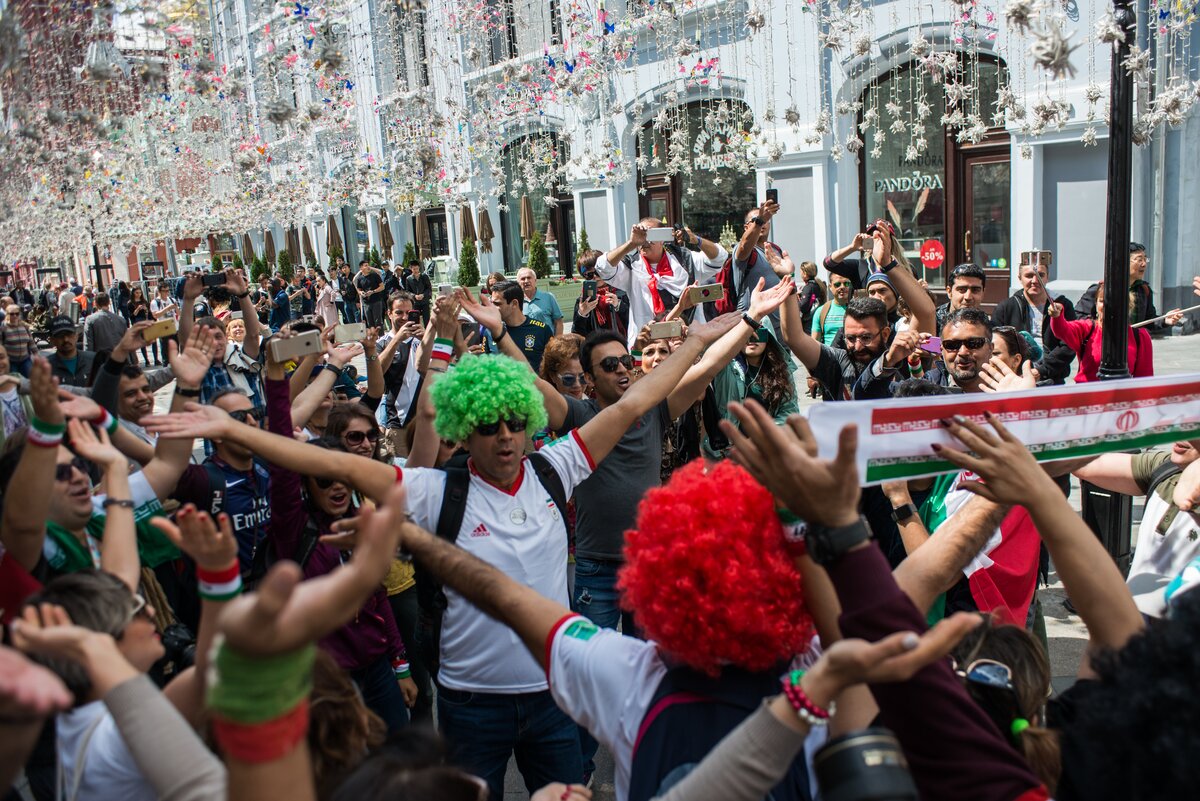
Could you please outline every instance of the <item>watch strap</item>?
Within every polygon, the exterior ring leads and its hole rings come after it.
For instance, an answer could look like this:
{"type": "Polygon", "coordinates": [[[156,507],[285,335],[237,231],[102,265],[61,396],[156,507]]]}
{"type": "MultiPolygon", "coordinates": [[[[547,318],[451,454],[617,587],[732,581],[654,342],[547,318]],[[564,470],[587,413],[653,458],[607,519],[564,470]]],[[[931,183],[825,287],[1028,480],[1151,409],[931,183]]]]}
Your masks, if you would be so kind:
{"type": "Polygon", "coordinates": [[[919,514],[919,509],[911,502],[893,508],[891,512],[891,517],[894,522],[899,523],[907,520],[911,517],[919,514]]]}
{"type": "Polygon", "coordinates": [[[865,518],[860,516],[858,520],[846,526],[832,528],[819,525],[810,525],[806,535],[806,541],[809,553],[816,562],[823,566],[831,565],[843,556],[849,549],[872,538],[872,532],[865,518]]]}

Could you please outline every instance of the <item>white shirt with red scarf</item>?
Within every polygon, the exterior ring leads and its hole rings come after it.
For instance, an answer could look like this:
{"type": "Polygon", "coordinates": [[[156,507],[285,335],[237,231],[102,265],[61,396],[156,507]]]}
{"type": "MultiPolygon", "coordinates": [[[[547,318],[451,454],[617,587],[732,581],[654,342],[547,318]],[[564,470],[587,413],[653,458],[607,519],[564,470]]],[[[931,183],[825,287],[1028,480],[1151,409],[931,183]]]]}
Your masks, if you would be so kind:
{"type": "MultiPolygon", "coordinates": [[[[700,251],[684,250],[691,263],[685,266],[665,247],[659,264],[650,265],[640,252],[635,253],[632,269],[623,261],[613,265],[607,259],[606,254],[598,257],[596,267],[598,277],[610,285],[627,293],[630,304],[628,346],[631,350],[642,327],[660,318],[655,311],[655,295],[651,288],[653,284],[678,298],[689,285],[689,269],[699,284],[709,283],[724,263],[728,254],[718,243],[716,258],[709,259],[700,251]]],[[[662,310],[662,315],[671,310],[668,306],[662,310]]]]}

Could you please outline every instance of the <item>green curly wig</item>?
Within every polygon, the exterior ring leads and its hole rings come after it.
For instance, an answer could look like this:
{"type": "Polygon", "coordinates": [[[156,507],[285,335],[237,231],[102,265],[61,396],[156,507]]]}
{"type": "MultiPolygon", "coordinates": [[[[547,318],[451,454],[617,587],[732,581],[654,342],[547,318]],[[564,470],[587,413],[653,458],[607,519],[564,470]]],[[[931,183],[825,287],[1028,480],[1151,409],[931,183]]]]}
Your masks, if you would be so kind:
{"type": "Polygon", "coordinates": [[[528,432],[543,430],[548,421],[542,396],[535,385],[533,374],[528,367],[504,356],[466,355],[444,376],[434,383],[430,390],[436,412],[435,429],[441,438],[463,443],[478,425],[492,423],[509,413],[526,418],[528,432]]]}

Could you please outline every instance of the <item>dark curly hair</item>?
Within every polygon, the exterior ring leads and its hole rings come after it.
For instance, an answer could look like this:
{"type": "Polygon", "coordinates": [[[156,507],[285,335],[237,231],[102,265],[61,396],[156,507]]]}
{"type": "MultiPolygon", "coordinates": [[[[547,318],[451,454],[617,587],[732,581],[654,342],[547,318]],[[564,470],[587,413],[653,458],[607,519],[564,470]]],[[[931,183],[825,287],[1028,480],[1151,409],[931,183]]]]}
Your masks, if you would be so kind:
{"type": "Polygon", "coordinates": [[[796,386],[787,362],[774,342],[767,342],[763,356],[754,379],[754,384],[758,386],[760,396],[769,414],[775,415],[783,404],[796,397],[796,386]]]}

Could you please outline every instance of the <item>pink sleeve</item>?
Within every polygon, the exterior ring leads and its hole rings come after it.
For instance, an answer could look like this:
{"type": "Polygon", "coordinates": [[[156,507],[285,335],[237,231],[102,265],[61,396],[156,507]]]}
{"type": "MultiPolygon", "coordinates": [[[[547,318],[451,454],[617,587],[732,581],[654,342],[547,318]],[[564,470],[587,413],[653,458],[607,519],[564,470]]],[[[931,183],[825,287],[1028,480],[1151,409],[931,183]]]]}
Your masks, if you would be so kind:
{"type": "Polygon", "coordinates": [[[1145,377],[1154,375],[1153,364],[1153,350],[1152,339],[1147,328],[1132,329],[1137,339],[1137,346],[1135,362],[1131,367],[1131,377],[1145,377]]]}

